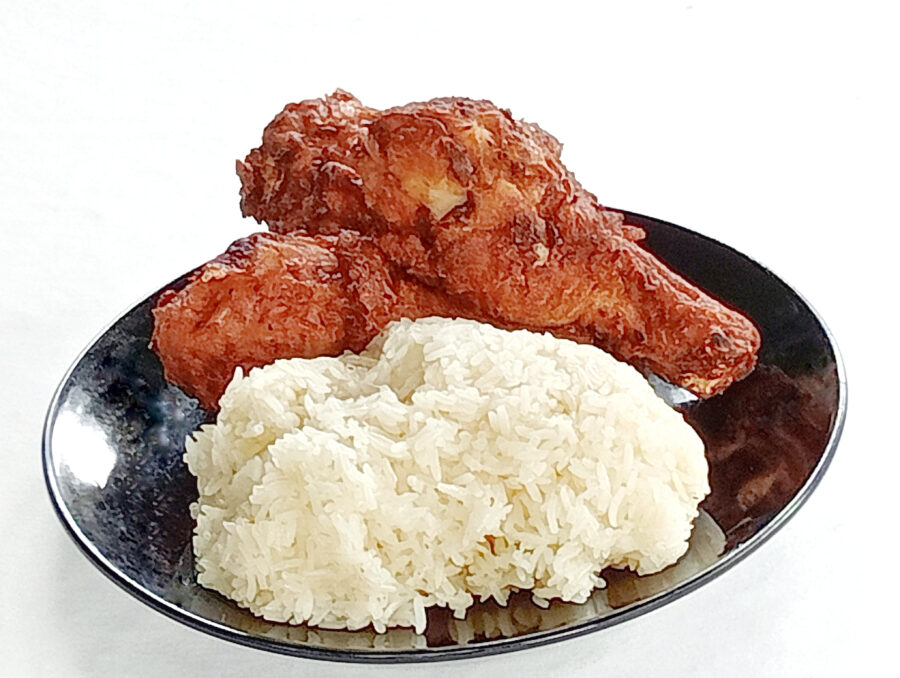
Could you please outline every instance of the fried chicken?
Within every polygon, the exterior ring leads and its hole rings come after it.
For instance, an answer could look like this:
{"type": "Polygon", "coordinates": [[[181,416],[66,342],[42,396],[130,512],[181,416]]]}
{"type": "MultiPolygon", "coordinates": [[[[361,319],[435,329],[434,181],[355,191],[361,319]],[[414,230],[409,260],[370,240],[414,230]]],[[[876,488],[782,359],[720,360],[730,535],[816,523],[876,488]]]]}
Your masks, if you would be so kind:
{"type": "Polygon", "coordinates": [[[448,97],[382,111],[366,107],[348,93],[341,91],[325,98],[288,105],[265,130],[262,145],[238,163],[243,211],[278,233],[334,234],[352,230],[371,237],[387,263],[410,278],[463,302],[478,315],[499,326],[549,329],[557,335],[595,344],[642,369],[652,371],[704,397],[714,395],[753,370],[761,338],[750,321],[680,278],[640,246],[643,230],[625,224],[621,214],[604,209],[592,194],[585,191],[560,161],[560,142],[537,126],[517,120],[489,102],[448,97]]]}
{"type": "Polygon", "coordinates": [[[371,239],[350,231],[336,236],[313,236],[258,233],[234,242],[225,253],[193,272],[181,288],[165,290],[155,303],[152,347],[162,361],[166,379],[198,398],[204,407],[213,411],[238,365],[246,371],[281,358],[337,355],[346,350],[360,351],[391,320],[435,315],[479,318],[466,304],[401,275],[394,274],[371,239]]]}

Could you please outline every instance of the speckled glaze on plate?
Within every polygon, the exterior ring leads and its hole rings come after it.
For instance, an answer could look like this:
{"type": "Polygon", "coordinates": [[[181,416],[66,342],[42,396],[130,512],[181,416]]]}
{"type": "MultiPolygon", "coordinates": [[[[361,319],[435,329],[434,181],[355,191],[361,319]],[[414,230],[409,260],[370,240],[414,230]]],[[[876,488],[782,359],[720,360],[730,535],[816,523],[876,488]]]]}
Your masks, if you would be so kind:
{"type": "Polygon", "coordinates": [[[443,610],[430,610],[427,635],[418,636],[409,629],[393,629],[387,633],[335,631],[267,622],[197,584],[194,572],[189,505],[196,497],[196,484],[182,461],[184,437],[211,417],[198,403],[164,381],[159,361],[148,347],[155,294],[122,315],[77,359],[54,395],[46,419],[43,440],[45,482],[60,520],[81,551],[116,584],[155,609],[194,628],[231,641],[274,652],[328,660],[384,663],[446,660],[505,652],[563,640],[612,626],[673,601],[723,573],[766,541],[794,514],[821,480],[835,451],[845,417],[847,393],[844,372],[834,340],[816,313],[798,293],[758,263],[718,242],[666,222],[626,212],[630,222],[647,230],[646,247],[691,281],[750,316],[763,334],[759,366],[751,375],[714,399],[699,401],[683,391],[651,377],[658,392],[685,415],[707,444],[712,492],[705,502],[688,553],[677,565],[649,578],[611,570],[603,573],[609,584],[583,605],[555,603],[545,611],[531,604],[527,593],[515,595],[506,609],[487,602],[474,607],[465,620],[454,620],[443,610]]]}

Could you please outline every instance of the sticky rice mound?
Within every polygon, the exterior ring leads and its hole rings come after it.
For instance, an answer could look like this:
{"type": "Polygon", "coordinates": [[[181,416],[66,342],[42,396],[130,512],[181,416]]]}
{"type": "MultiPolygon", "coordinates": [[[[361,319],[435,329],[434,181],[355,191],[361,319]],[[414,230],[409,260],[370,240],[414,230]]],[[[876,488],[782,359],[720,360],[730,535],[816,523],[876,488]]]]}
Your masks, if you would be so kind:
{"type": "Polygon", "coordinates": [[[331,628],[411,626],[422,633],[428,606],[447,606],[460,618],[476,599],[494,598],[503,605],[511,591],[530,589],[538,605],[554,598],[582,603],[603,582],[598,573],[607,566],[630,568],[642,574],[657,572],[683,555],[700,502],[709,491],[703,444],[683,418],[658,397],[639,372],[594,347],[522,330],[508,332],[475,321],[428,318],[391,323],[361,354],[286,360],[236,376],[221,399],[219,417],[187,440],[185,460],[198,481],[199,499],[191,508],[197,524],[193,541],[199,582],[269,620],[331,628]]]}

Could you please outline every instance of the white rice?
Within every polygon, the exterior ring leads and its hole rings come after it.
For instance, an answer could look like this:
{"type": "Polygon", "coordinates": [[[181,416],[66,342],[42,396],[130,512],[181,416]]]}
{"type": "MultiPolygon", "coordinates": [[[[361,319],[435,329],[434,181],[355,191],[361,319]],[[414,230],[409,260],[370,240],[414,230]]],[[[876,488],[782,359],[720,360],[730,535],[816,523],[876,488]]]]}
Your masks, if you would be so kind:
{"type": "Polygon", "coordinates": [[[460,618],[476,598],[505,602],[511,590],[530,589],[539,604],[554,598],[582,603],[603,582],[597,574],[606,566],[630,567],[642,574],[656,572],[677,560],[685,551],[698,504],[709,491],[702,443],[680,415],[660,400],[640,373],[596,348],[525,331],[506,332],[474,321],[429,318],[393,323],[360,355],[286,360],[236,376],[221,399],[217,424],[205,426],[187,441],[185,460],[198,480],[200,498],[191,508],[197,523],[194,540],[199,581],[269,620],[334,628],[410,626],[422,633],[429,605],[448,606],[460,618]]]}

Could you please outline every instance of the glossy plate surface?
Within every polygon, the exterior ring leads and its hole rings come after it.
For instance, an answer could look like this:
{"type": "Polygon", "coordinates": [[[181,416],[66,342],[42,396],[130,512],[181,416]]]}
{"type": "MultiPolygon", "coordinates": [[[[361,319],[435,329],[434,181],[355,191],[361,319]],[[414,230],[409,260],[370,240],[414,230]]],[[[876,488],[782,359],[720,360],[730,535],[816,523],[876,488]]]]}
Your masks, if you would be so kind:
{"type": "Polygon", "coordinates": [[[605,570],[608,586],[583,605],[555,603],[546,610],[534,606],[526,592],[513,596],[508,607],[480,603],[461,621],[440,610],[430,610],[427,635],[400,628],[387,633],[334,631],[266,622],[196,583],[190,539],[193,525],[188,507],[196,497],[196,483],[181,460],[185,436],[211,417],[197,403],[163,380],[160,362],[148,348],[155,294],[120,317],[81,355],[63,380],[49,408],[42,442],[46,483],[59,518],[83,553],[116,584],[157,610],[192,627],[228,640],[284,654],[342,661],[379,662],[433,661],[498,653],[566,639],[617,624],[679,598],[733,566],[776,532],[808,497],[826,471],[840,436],[846,408],[846,382],[836,345],[820,319],[800,295],[764,267],[724,245],[677,226],[630,213],[628,221],[647,229],[646,247],[691,281],[752,317],[763,335],[760,364],[754,373],[714,399],[700,402],[685,392],[651,378],[658,392],[681,411],[706,441],[712,491],[703,504],[688,553],[674,566],[650,578],[605,570]]]}

